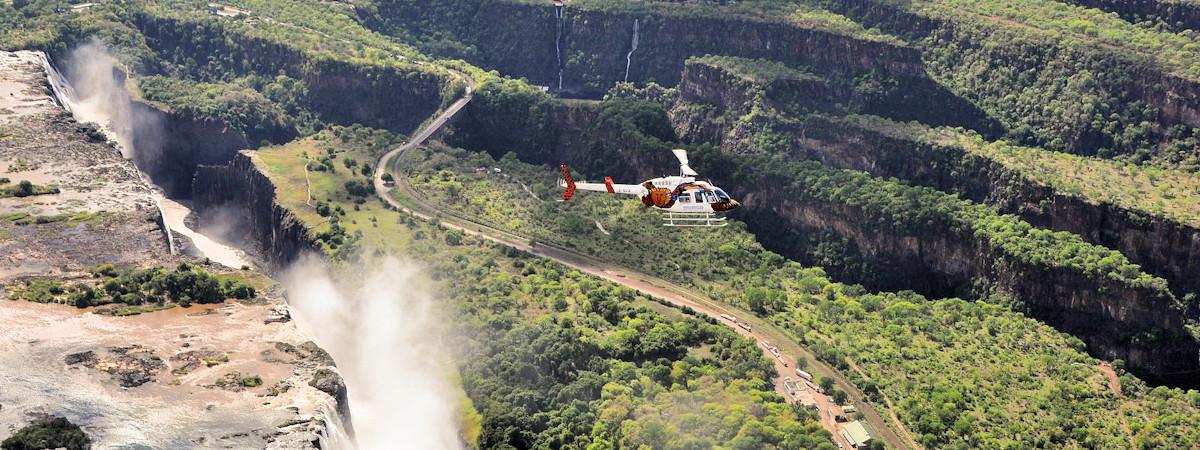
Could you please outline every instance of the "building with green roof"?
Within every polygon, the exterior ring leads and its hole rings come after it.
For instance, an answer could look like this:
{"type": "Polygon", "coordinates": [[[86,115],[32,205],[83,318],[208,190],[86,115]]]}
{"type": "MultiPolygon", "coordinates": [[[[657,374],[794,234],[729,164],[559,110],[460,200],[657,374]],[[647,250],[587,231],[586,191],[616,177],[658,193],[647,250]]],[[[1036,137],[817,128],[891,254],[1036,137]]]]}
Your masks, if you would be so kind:
{"type": "Polygon", "coordinates": [[[852,421],[854,422],[847,423],[841,431],[841,435],[855,448],[866,448],[868,443],[872,438],[871,434],[860,421],[852,421]]]}

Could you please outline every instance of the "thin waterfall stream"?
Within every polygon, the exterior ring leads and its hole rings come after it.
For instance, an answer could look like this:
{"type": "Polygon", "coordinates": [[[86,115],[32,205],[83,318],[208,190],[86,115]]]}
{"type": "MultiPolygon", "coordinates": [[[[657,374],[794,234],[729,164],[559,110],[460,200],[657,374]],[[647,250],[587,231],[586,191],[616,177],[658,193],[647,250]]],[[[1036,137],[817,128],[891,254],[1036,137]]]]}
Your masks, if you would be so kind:
{"type": "Polygon", "coordinates": [[[556,63],[558,79],[558,89],[563,90],[563,82],[564,66],[561,54],[561,42],[564,26],[564,6],[560,3],[555,6],[556,21],[557,19],[555,44],[556,48],[556,63]]]}
{"type": "Polygon", "coordinates": [[[624,81],[628,83],[631,64],[631,59],[634,52],[638,49],[639,41],[639,20],[636,18],[633,27],[633,31],[631,47],[630,51],[627,54],[627,64],[625,72],[624,81]]]}

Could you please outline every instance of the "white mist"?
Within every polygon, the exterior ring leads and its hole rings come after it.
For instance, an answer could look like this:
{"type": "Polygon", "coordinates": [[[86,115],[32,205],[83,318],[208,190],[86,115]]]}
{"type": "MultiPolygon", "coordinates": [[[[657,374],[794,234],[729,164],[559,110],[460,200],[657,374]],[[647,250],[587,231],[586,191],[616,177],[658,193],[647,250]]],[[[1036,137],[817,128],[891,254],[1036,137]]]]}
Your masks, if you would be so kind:
{"type": "Polygon", "coordinates": [[[334,358],[347,386],[350,412],[358,448],[364,450],[401,449],[461,449],[456,398],[451,382],[451,356],[442,344],[443,327],[427,281],[417,266],[391,257],[376,259],[376,265],[347,271],[360,279],[353,282],[334,280],[330,270],[320,259],[304,258],[287,271],[283,278],[290,306],[299,326],[334,358]]]}

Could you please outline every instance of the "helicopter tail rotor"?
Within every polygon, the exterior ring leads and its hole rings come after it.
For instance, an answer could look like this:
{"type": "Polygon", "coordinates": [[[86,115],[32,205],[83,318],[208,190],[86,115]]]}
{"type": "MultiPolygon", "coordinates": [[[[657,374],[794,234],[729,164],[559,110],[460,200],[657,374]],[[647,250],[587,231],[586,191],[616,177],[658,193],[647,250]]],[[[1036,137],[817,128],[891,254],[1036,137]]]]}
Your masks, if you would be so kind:
{"type": "Polygon", "coordinates": [[[560,170],[562,174],[559,184],[567,189],[563,194],[562,201],[570,201],[576,190],[576,186],[574,181],[570,174],[570,170],[566,164],[560,164],[560,170]]]}

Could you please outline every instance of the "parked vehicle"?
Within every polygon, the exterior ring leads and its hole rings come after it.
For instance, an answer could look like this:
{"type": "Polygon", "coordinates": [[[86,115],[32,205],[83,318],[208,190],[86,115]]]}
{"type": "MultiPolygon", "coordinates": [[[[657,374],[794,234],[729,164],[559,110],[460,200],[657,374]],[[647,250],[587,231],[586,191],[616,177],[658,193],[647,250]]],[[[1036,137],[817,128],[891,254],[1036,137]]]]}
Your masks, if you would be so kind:
{"type": "Polygon", "coordinates": [[[814,379],[813,375],[801,369],[797,368],[798,369],[795,369],[796,374],[801,378],[806,380],[810,382],[814,381],[814,379]]]}

